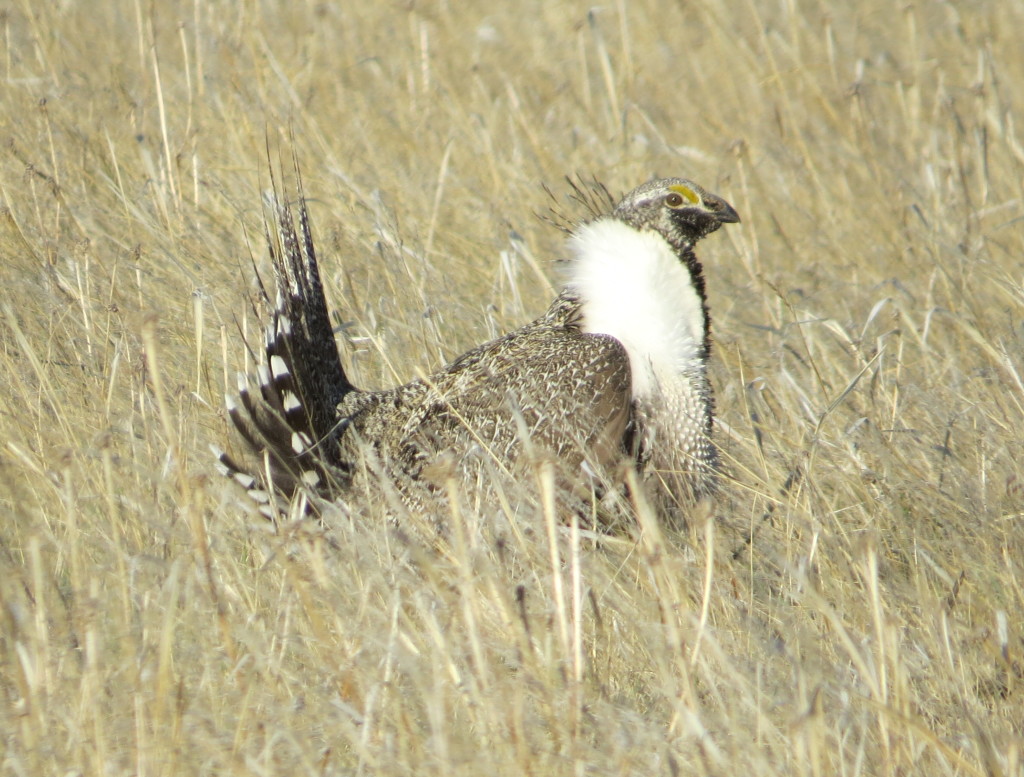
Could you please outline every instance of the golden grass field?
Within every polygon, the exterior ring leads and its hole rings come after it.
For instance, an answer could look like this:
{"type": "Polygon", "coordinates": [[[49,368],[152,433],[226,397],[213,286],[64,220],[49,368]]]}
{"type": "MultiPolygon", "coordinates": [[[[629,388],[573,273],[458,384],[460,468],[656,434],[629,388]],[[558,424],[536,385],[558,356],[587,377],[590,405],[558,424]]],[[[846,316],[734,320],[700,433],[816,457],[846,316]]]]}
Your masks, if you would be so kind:
{"type": "Polygon", "coordinates": [[[395,3],[292,2],[17,2],[4,7],[0,115],[0,512],[0,773],[14,775],[1024,775],[1024,52],[1021,2],[820,4],[815,2],[395,3]],[[246,360],[240,326],[255,337],[253,263],[269,278],[260,200],[269,186],[268,156],[301,166],[331,303],[348,326],[344,353],[359,386],[402,382],[542,312],[549,300],[564,236],[544,221],[547,185],[564,204],[566,175],[598,176],[619,193],[655,175],[686,175],[728,199],[744,218],[701,244],[715,329],[714,377],[727,482],[722,498],[676,535],[650,524],[606,539],[536,520],[485,532],[467,511],[444,540],[389,524],[374,510],[269,529],[214,472],[208,443],[232,444],[222,395],[246,360]]]}

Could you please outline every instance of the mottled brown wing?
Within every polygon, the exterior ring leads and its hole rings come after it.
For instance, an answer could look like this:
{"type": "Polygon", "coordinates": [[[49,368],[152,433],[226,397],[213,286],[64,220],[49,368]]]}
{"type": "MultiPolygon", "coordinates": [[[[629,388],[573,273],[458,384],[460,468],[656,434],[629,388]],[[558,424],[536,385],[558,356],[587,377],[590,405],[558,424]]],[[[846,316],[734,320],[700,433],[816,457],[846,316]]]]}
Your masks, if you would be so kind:
{"type": "Polygon", "coordinates": [[[631,433],[632,411],[629,361],[624,347],[609,336],[584,334],[573,328],[528,327],[469,352],[429,381],[432,397],[422,413],[409,419],[403,435],[421,460],[443,450],[458,454],[475,444],[502,465],[517,461],[528,449],[540,454],[551,453],[571,468],[585,461],[603,470],[613,467],[628,453],[627,436],[631,433]]]}

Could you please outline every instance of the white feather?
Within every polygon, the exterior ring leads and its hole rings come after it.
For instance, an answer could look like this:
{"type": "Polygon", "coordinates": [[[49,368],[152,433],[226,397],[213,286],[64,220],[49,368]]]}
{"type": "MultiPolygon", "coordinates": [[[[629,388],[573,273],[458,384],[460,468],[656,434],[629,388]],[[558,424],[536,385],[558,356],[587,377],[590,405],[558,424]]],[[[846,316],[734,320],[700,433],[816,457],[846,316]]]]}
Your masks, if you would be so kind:
{"type": "Polygon", "coordinates": [[[704,321],[701,302],[688,269],[665,239],[653,231],[639,231],[616,219],[604,218],[582,226],[569,241],[572,252],[567,287],[579,294],[582,304],[584,332],[608,334],[621,342],[629,355],[634,397],[649,397],[658,393],[665,383],[673,383],[683,374],[701,368],[700,353],[704,336],[704,321]]]}

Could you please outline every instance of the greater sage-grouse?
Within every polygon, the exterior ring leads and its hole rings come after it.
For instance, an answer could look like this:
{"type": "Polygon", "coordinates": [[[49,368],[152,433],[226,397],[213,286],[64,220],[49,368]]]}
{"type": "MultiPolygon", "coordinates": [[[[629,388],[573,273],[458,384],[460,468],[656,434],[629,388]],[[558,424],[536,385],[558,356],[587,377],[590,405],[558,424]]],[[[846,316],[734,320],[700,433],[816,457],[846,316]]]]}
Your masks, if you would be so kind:
{"type": "Polygon", "coordinates": [[[474,348],[426,378],[387,390],[363,391],[350,384],[340,360],[323,292],[305,201],[298,182],[297,223],[288,204],[275,198],[276,241],[268,237],[277,286],[276,308],[265,332],[265,361],[258,369],[258,389],[240,373],[237,398],[227,397],[229,416],[251,449],[261,457],[260,478],[273,481],[268,489],[227,454],[216,450],[222,470],[266,503],[275,491],[291,496],[298,488],[319,498],[347,500],[372,480],[385,483],[411,508],[445,496],[453,472],[467,488],[485,475],[524,475],[526,462],[543,457],[558,464],[560,482],[575,490],[604,481],[625,462],[631,462],[645,482],[661,492],[660,504],[683,504],[714,490],[718,455],[712,442],[713,398],[706,371],[710,348],[709,321],[702,268],[694,252],[695,243],[724,224],[740,221],[734,207],[687,179],[673,178],[649,181],[630,192],[614,208],[610,199],[589,221],[571,227],[564,288],[542,317],[500,338],[474,348]]]}

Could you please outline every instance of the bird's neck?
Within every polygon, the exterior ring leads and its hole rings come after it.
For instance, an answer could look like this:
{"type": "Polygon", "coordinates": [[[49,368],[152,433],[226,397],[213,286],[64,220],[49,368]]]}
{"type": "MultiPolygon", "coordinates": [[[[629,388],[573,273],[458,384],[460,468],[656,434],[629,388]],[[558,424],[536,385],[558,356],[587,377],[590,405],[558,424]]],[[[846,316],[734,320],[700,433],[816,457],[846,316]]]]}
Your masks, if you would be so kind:
{"type": "Polygon", "coordinates": [[[699,267],[689,248],[683,259],[663,237],[652,231],[639,231],[617,219],[603,218],[580,227],[570,240],[571,251],[566,288],[580,299],[583,332],[611,335],[622,343],[630,358],[634,398],[651,398],[660,394],[666,383],[675,383],[685,376],[703,379],[707,355],[708,319],[699,267]]]}

